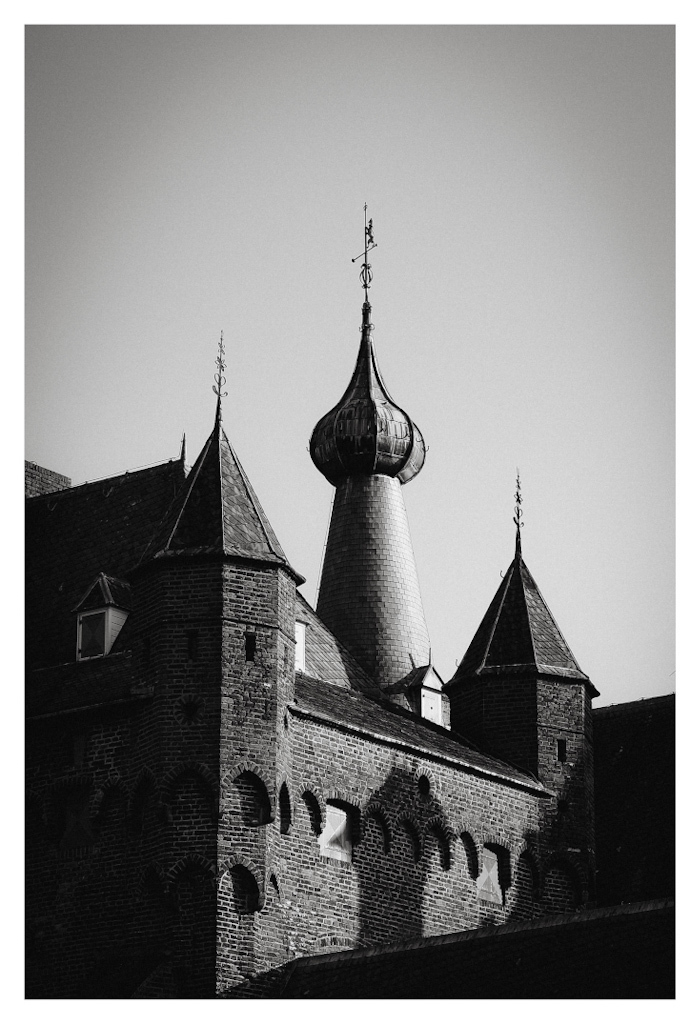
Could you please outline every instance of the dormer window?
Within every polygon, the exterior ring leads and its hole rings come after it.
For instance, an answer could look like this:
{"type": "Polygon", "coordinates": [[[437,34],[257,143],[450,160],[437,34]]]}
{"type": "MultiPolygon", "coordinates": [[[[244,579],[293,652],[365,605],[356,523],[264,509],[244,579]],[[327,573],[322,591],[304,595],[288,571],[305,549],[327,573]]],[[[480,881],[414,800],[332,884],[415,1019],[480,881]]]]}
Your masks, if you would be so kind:
{"type": "Polygon", "coordinates": [[[131,591],[128,583],[100,573],[74,610],[77,614],[77,634],[76,657],[78,661],[105,656],[109,654],[128,616],[131,605],[131,591]]]}

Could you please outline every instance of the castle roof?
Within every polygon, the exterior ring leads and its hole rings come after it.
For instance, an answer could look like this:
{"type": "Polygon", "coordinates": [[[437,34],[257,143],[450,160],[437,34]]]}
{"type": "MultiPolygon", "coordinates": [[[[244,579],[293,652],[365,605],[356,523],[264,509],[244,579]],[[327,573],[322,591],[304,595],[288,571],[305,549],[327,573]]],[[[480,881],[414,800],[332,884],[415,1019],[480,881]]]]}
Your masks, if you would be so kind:
{"type": "Polygon", "coordinates": [[[211,554],[233,556],[287,567],[299,583],[304,581],[291,568],[268,519],[222,426],[219,402],[213,429],[187,479],[187,483],[142,560],[181,554],[211,554]]]}
{"type": "Polygon", "coordinates": [[[547,796],[552,794],[531,775],[491,756],[482,753],[455,734],[387,701],[373,699],[355,691],[329,685],[325,682],[297,673],[295,685],[295,700],[289,709],[291,713],[316,720],[344,731],[353,732],[381,744],[407,749],[461,769],[469,773],[489,777],[547,796]]]}
{"type": "Polygon", "coordinates": [[[421,432],[405,411],[398,406],[390,396],[379,371],[372,341],[371,306],[366,300],[363,309],[360,346],[354,371],[347,389],[338,403],[318,422],[311,435],[310,450],[313,463],[334,486],[349,476],[360,474],[381,474],[398,478],[402,484],[413,478],[421,469],[425,459],[425,444],[421,432]]]}
{"type": "MultiPolygon", "coordinates": [[[[171,504],[185,481],[184,463],[180,460],[174,461],[30,498],[26,501],[26,571],[25,578],[27,667],[75,662],[76,627],[74,611],[100,573],[109,574],[104,579],[123,580],[139,561],[171,504]]],[[[107,583],[115,601],[114,586],[120,591],[119,602],[124,603],[121,586],[107,583]]],[[[122,645],[128,633],[128,621],[116,644],[122,645]]]]}
{"type": "Polygon", "coordinates": [[[595,690],[588,677],[580,668],[522,557],[518,543],[515,556],[453,678],[447,685],[452,686],[465,678],[488,675],[537,674],[583,681],[595,690]]]}

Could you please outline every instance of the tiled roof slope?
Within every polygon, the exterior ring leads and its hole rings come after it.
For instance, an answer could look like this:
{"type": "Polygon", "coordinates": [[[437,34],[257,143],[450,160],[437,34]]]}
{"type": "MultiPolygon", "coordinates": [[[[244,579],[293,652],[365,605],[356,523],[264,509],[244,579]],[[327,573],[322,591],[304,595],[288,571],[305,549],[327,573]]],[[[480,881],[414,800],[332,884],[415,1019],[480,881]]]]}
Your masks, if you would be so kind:
{"type": "Polygon", "coordinates": [[[313,678],[321,680],[334,686],[356,690],[379,697],[381,692],[377,685],[364,671],[320,619],[302,595],[297,592],[296,599],[296,620],[306,624],[306,661],[305,674],[313,678]]]}
{"type": "Polygon", "coordinates": [[[523,559],[518,551],[506,574],[449,686],[466,677],[493,674],[521,672],[551,675],[590,682],[579,666],[556,623],[523,559]]]}
{"type": "Polygon", "coordinates": [[[287,999],[421,999],[476,999],[550,998],[579,999],[643,998],[670,999],[674,997],[674,939],[675,915],[672,901],[660,901],[496,926],[392,946],[350,950],[300,958],[291,964],[275,995],[287,999]]]}
{"type": "Polygon", "coordinates": [[[398,707],[386,700],[380,702],[356,692],[330,685],[297,673],[295,688],[295,702],[289,707],[292,714],[306,715],[361,734],[388,744],[407,747],[438,759],[451,762],[468,771],[497,778],[545,795],[549,792],[532,776],[503,762],[482,753],[447,730],[398,707]]]}
{"type": "Polygon", "coordinates": [[[285,554],[222,427],[218,407],[215,425],[188,477],[187,486],[144,558],[160,557],[182,553],[224,554],[289,566],[285,554]]]}
{"type": "Polygon", "coordinates": [[[675,693],[664,696],[593,709],[593,721],[597,898],[600,905],[673,896],[675,887],[675,693]]]}
{"type": "MultiPolygon", "coordinates": [[[[101,571],[120,580],[138,563],[166,512],[185,480],[184,463],[176,461],[28,499],[26,503],[26,605],[27,667],[75,662],[76,624],[74,609],[101,571]]],[[[118,643],[127,636],[128,621],[119,638],[118,643]]]]}

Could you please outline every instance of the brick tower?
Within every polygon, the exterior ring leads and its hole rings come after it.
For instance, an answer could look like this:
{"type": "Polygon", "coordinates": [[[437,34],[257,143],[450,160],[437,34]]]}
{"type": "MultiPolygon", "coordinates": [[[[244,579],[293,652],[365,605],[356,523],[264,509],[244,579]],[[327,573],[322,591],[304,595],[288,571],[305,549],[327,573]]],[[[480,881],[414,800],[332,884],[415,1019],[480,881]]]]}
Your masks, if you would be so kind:
{"type": "Polygon", "coordinates": [[[303,580],[290,566],[222,426],[219,396],[214,428],[133,580],[142,651],[148,651],[141,674],[155,688],[152,709],[136,741],[145,765],[168,780],[168,827],[148,855],[176,862],[170,885],[177,911],[177,928],[170,941],[181,994],[209,997],[284,958],[287,951],[279,948],[281,931],[267,895],[275,832],[265,828],[275,814],[279,778],[288,770],[283,711],[293,698],[295,586],[303,580]]]}
{"type": "Polygon", "coordinates": [[[584,903],[591,898],[594,881],[594,844],[592,714],[591,699],[600,695],[573,655],[522,557],[519,516],[520,492],[518,487],[516,514],[517,532],[514,558],[456,672],[445,688],[450,698],[452,728],[484,750],[536,776],[558,798],[543,814],[541,833],[551,847],[576,864],[579,878],[571,879],[584,903]]]}
{"type": "Polygon", "coordinates": [[[317,613],[363,667],[383,688],[396,690],[414,669],[430,664],[430,647],[401,487],[419,473],[425,458],[425,442],[417,426],[390,396],[378,370],[372,339],[371,308],[367,294],[371,275],[366,253],[374,245],[371,220],[365,230],[365,257],[361,277],[366,296],[362,309],[361,341],[355,369],[342,399],[316,424],[310,441],[311,460],[336,489],[319,591],[317,613]]]}

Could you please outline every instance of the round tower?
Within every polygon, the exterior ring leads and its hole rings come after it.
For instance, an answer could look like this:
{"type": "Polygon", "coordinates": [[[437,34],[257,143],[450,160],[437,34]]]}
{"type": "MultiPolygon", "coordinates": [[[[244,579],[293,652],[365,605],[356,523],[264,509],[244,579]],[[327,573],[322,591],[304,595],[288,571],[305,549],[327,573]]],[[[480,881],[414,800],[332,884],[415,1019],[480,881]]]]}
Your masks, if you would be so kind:
{"type": "Polygon", "coordinates": [[[314,464],[336,489],[319,591],[317,613],[360,664],[384,689],[397,689],[413,670],[430,662],[430,647],[401,486],[417,475],[424,463],[426,450],[422,434],[409,415],[392,400],[379,372],[372,339],[371,308],[367,294],[372,276],[366,253],[374,246],[371,220],[365,230],[365,250],[361,278],[365,293],[362,316],[360,348],[352,378],[341,400],[318,422],[311,435],[310,450],[314,464]]]}

